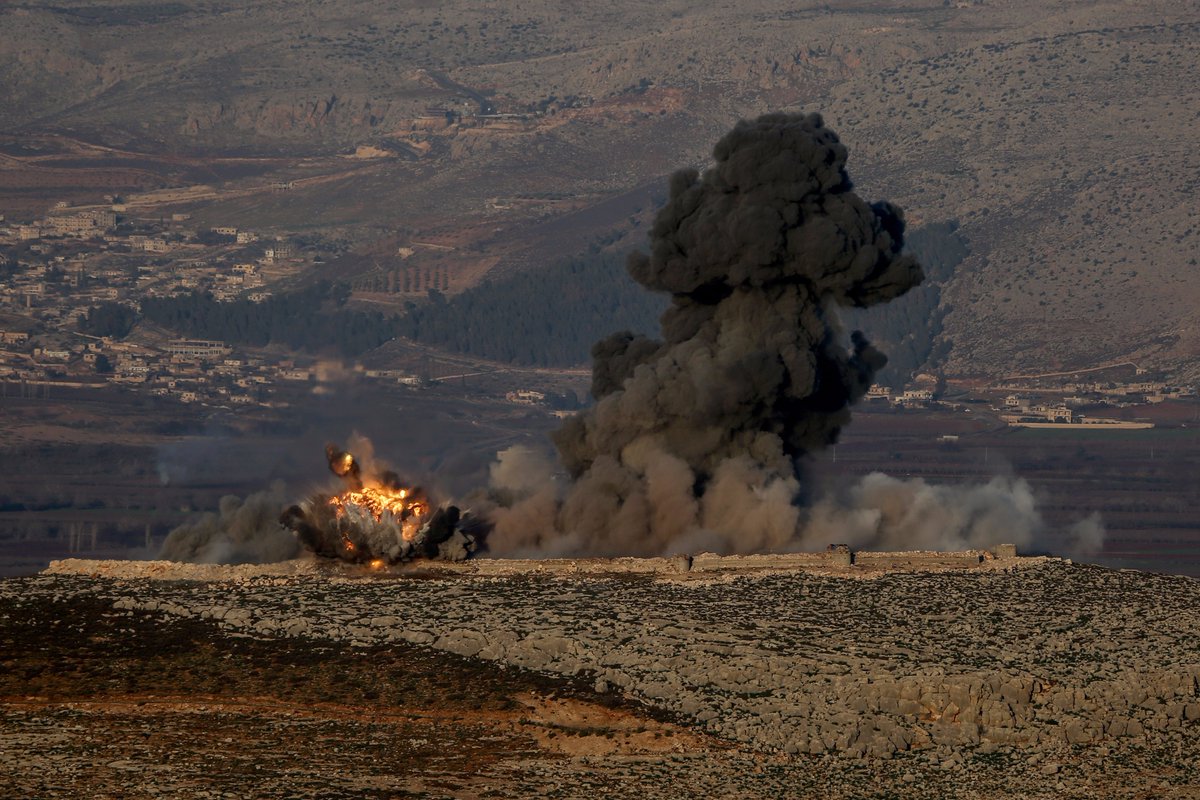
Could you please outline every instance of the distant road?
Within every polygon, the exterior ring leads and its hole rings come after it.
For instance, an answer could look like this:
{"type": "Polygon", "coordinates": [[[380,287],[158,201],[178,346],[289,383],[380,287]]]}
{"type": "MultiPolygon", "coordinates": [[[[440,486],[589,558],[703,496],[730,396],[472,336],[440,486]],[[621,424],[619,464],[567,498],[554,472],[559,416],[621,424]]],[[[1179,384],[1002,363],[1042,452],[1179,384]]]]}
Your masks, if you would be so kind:
{"type": "Polygon", "coordinates": [[[479,107],[478,114],[483,115],[495,114],[495,110],[492,102],[478,91],[454,81],[443,73],[431,70],[421,70],[426,74],[440,87],[446,90],[461,93],[471,98],[479,107]]]}
{"type": "Polygon", "coordinates": [[[1130,366],[1137,370],[1142,369],[1133,362],[1119,362],[1088,368],[1058,372],[1050,372],[1046,373],[1004,376],[998,380],[1030,379],[1050,377],[1059,377],[1101,371],[1122,366],[1130,366]]]}

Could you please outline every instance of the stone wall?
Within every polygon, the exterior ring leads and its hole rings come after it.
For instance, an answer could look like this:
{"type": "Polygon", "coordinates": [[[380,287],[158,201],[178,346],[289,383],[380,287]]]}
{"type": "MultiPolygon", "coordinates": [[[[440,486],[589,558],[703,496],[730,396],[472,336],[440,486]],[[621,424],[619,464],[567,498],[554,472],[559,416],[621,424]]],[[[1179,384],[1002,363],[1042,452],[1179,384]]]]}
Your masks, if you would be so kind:
{"type": "Polygon", "coordinates": [[[418,571],[452,575],[507,576],[522,574],[563,575],[644,574],[670,576],[694,576],[764,572],[814,571],[826,574],[853,576],[900,571],[937,571],[948,569],[1008,568],[1041,563],[1045,558],[1018,558],[1012,545],[1001,545],[1014,555],[1004,558],[982,550],[954,552],[921,551],[901,552],[852,552],[840,545],[821,552],[742,555],[721,555],[710,553],[653,558],[574,558],[521,559],[477,558],[462,562],[419,561],[375,570],[365,566],[312,558],[261,565],[219,565],[187,564],[165,561],[121,561],[78,559],[55,560],[46,569],[44,574],[77,574],[110,577],[213,581],[238,580],[260,575],[337,574],[372,572],[379,574],[401,574],[418,571]]]}

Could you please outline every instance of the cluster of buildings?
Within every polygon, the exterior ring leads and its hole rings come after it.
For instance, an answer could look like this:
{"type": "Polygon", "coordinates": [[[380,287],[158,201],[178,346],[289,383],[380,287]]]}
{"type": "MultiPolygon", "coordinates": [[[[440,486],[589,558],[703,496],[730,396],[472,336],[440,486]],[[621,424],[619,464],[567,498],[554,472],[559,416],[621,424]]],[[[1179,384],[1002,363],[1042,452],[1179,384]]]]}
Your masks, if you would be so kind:
{"type": "Polygon", "coordinates": [[[866,397],[867,401],[877,401],[886,402],[899,407],[916,407],[929,405],[935,401],[935,391],[930,388],[909,388],[897,393],[888,387],[876,384],[871,386],[868,391],[866,397]]]}
{"type": "Polygon", "coordinates": [[[372,370],[314,359],[303,362],[295,358],[241,352],[222,341],[195,339],[173,339],[155,345],[76,334],[62,344],[38,343],[50,338],[13,331],[0,331],[0,381],[8,394],[15,383],[29,396],[43,396],[55,389],[119,386],[141,389],[155,396],[171,397],[186,403],[253,405],[268,407],[287,405],[276,398],[281,388],[305,390],[324,381],[352,376],[414,386],[423,382],[417,377],[399,370],[372,370]]]}
{"type": "Polygon", "coordinates": [[[1197,400],[1196,386],[1178,385],[1162,380],[1146,380],[1144,371],[1139,371],[1137,380],[1126,382],[1114,381],[1066,382],[1033,386],[1010,383],[969,389],[965,395],[960,389],[947,398],[929,375],[919,376],[913,386],[897,393],[885,386],[875,385],[868,390],[866,400],[888,403],[898,407],[944,406],[950,408],[962,407],[966,404],[986,403],[1009,425],[1031,427],[1052,427],[1086,425],[1104,425],[1128,427],[1152,427],[1149,423],[1120,420],[1096,416],[1095,412],[1110,409],[1161,403],[1167,400],[1197,400]]]}
{"type": "Polygon", "coordinates": [[[190,214],[173,214],[169,219],[126,221],[110,209],[72,210],[61,206],[48,216],[32,223],[0,226],[0,246],[9,251],[0,263],[7,263],[5,279],[0,285],[0,309],[16,310],[53,326],[69,326],[97,302],[116,302],[136,306],[142,299],[206,291],[223,300],[245,297],[259,301],[270,295],[269,285],[296,272],[304,266],[286,242],[261,242],[257,233],[223,225],[203,232],[180,227],[190,219],[190,214]]]}
{"type": "Polygon", "coordinates": [[[17,225],[10,230],[10,235],[21,241],[39,239],[50,236],[63,237],[88,238],[106,233],[116,227],[117,215],[115,211],[106,209],[71,211],[63,203],[56,205],[56,212],[34,222],[17,225]]]}
{"type": "Polygon", "coordinates": [[[158,345],[132,343],[101,335],[90,335],[81,321],[95,306],[128,307],[132,316],[146,298],[169,297],[203,290],[220,300],[247,299],[258,302],[270,296],[273,283],[296,273],[305,266],[286,242],[262,241],[256,232],[225,226],[202,231],[185,227],[191,215],[177,214],[155,220],[130,220],[120,217],[121,206],[73,209],[60,202],[46,217],[27,223],[0,223],[0,312],[7,312],[7,330],[0,330],[0,382],[17,382],[35,392],[42,388],[120,384],[145,387],[156,394],[176,396],[185,401],[265,402],[265,388],[278,380],[308,379],[312,376],[291,362],[237,356],[225,343],[177,340],[158,345]]]}
{"type": "Polygon", "coordinates": [[[249,404],[266,402],[265,389],[272,383],[281,367],[258,359],[236,357],[231,348],[220,342],[189,340],[173,340],[160,347],[117,341],[107,337],[76,336],[74,341],[58,345],[33,343],[35,338],[5,330],[0,336],[0,381],[19,384],[32,394],[48,394],[52,388],[97,388],[107,385],[145,386],[155,395],[172,396],[185,402],[204,400],[249,404]]]}
{"type": "Polygon", "coordinates": [[[1094,417],[1090,412],[1097,409],[1116,408],[1162,403],[1167,400],[1196,399],[1197,394],[1195,386],[1175,386],[1162,381],[1139,381],[1125,384],[1115,383],[1064,384],[1058,392],[1046,391],[1033,394],[1009,394],[1004,397],[1001,418],[1011,425],[1024,426],[1043,425],[1120,425],[1124,427],[1152,427],[1149,423],[1130,422],[1094,417]]]}

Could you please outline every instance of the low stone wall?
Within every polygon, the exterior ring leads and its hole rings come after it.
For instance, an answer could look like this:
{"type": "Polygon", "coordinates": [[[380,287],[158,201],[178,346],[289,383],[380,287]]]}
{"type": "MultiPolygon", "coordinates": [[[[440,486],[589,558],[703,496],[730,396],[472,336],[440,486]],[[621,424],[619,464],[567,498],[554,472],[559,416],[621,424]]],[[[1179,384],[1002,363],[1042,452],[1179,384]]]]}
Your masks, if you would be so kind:
{"type": "Polygon", "coordinates": [[[899,552],[851,552],[843,546],[820,552],[742,555],[721,555],[710,553],[653,558],[563,558],[527,559],[480,558],[459,562],[421,561],[379,569],[316,558],[307,558],[269,564],[224,565],[190,564],[166,561],[132,561],[69,559],[53,561],[43,574],[78,574],[98,577],[204,581],[242,580],[259,576],[375,574],[396,576],[414,572],[487,577],[533,574],[573,576],[580,575],[638,574],[689,577],[768,572],[816,572],[833,575],[868,577],[893,571],[939,571],[949,569],[1007,568],[1043,562],[1046,558],[1017,557],[1012,545],[1001,545],[1014,555],[1002,558],[982,550],[951,552],[923,551],[899,552]]]}
{"type": "Polygon", "coordinates": [[[799,553],[722,556],[710,553],[703,553],[692,557],[692,571],[700,572],[728,570],[785,570],[789,569],[824,568],[833,565],[833,553],[820,552],[816,553],[799,553]]]}
{"type": "Polygon", "coordinates": [[[54,560],[42,574],[51,575],[80,575],[100,578],[199,581],[203,582],[248,580],[253,578],[277,576],[284,577],[321,574],[324,564],[315,558],[304,558],[266,564],[223,565],[183,563],[163,560],[129,561],[125,560],[83,559],[54,560]]]}
{"type": "Polygon", "coordinates": [[[878,569],[902,569],[927,567],[958,568],[978,567],[983,561],[994,559],[993,555],[985,551],[972,550],[955,552],[918,551],[904,552],[854,552],[853,563],[859,567],[878,569]]]}

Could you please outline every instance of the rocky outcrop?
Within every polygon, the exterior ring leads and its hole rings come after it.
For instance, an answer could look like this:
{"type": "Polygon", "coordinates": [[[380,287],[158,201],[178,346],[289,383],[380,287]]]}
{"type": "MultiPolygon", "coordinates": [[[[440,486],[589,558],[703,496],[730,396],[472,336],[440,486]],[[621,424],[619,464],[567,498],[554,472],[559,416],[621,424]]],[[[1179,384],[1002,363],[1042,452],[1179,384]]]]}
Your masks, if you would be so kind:
{"type": "Polygon", "coordinates": [[[46,576],[33,580],[39,591],[100,593],[118,609],[208,619],[238,634],[336,640],[358,644],[407,643],[549,673],[590,676],[603,691],[622,691],[690,719],[714,733],[767,750],[888,758],[903,751],[926,750],[948,757],[965,749],[1052,751],[1068,746],[1195,745],[1200,732],[1200,655],[1192,638],[1200,612],[1200,584],[1188,579],[1113,571],[1046,560],[1019,569],[889,573],[867,582],[802,572],[753,572],[705,580],[628,572],[443,576],[424,580],[269,575],[225,584],[118,581],[46,576]]]}

